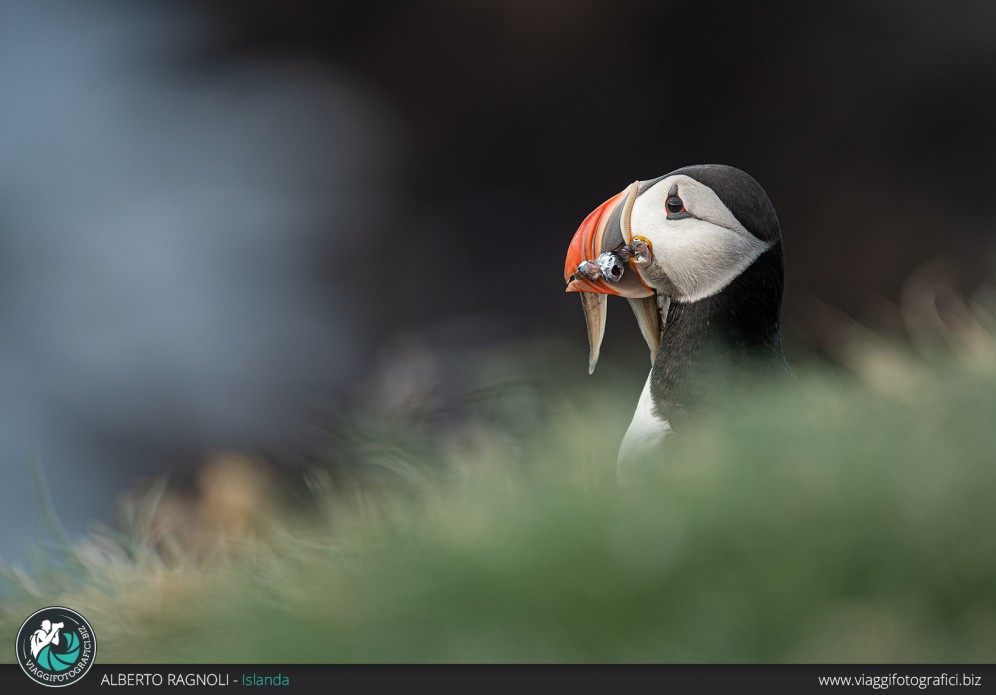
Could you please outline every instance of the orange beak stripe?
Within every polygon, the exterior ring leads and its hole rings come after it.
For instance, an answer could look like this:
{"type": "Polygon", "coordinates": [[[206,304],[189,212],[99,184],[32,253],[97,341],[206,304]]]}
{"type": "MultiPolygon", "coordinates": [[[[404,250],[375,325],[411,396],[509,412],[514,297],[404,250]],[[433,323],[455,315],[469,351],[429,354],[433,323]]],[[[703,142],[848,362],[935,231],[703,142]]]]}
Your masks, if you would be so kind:
{"type": "Polygon", "coordinates": [[[596,259],[600,254],[605,227],[611,212],[621,201],[627,192],[625,190],[611,198],[598,207],[587,216],[575,234],[570,244],[565,262],[564,277],[567,284],[566,292],[592,292],[602,294],[622,295],[611,284],[602,280],[590,281],[580,277],[571,278],[575,275],[578,265],[584,261],[596,259]]]}

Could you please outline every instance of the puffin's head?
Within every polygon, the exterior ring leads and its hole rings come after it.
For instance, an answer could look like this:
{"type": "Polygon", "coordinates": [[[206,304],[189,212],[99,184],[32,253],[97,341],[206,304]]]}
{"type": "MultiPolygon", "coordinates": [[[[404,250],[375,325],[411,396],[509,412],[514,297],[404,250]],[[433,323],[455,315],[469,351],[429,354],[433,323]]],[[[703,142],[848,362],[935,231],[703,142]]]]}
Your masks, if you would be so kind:
{"type": "Polygon", "coordinates": [[[661,317],[656,309],[658,296],[664,306],[669,302],[692,303],[717,294],[781,238],[775,208],[754,178],[739,169],[723,165],[699,165],[682,168],[656,179],[635,182],[591,213],[578,229],[570,245],[564,267],[568,292],[581,292],[591,346],[590,371],[594,368],[604,330],[606,294],[630,297],[653,356],[658,342],[661,317]],[[646,253],[632,253],[646,248],[646,253]]]}

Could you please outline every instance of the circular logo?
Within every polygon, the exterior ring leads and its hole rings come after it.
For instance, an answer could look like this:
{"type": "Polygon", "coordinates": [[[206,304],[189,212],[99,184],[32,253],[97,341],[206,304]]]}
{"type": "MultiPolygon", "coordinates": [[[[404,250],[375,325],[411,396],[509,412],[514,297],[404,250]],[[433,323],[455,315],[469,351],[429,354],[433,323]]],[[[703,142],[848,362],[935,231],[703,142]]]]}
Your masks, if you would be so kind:
{"type": "Polygon", "coordinates": [[[87,673],[93,664],[96,653],[96,640],[91,626],[81,614],[64,607],[49,607],[37,611],[26,619],[19,629],[16,640],[16,657],[23,671],[33,680],[45,686],[60,687],[75,683],[87,673]]]}

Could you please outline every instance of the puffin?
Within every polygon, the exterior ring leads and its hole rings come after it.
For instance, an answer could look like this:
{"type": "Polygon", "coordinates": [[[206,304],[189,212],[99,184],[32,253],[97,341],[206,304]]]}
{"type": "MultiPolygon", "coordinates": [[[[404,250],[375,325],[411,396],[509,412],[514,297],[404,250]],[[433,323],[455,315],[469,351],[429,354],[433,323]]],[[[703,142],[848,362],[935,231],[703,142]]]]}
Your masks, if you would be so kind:
{"type": "Polygon", "coordinates": [[[650,180],[636,181],[587,215],[569,245],[564,272],[567,292],[580,293],[589,337],[589,373],[594,372],[605,330],[608,295],[626,297],[650,351],[651,367],[630,425],[622,441],[617,462],[617,476],[622,483],[657,462],[662,444],[674,425],[736,390],[739,376],[777,379],[791,374],[782,350],[780,323],[784,281],[784,255],[779,220],[770,199],[758,182],[746,172],[728,165],[709,164],[684,167],[650,180]]]}

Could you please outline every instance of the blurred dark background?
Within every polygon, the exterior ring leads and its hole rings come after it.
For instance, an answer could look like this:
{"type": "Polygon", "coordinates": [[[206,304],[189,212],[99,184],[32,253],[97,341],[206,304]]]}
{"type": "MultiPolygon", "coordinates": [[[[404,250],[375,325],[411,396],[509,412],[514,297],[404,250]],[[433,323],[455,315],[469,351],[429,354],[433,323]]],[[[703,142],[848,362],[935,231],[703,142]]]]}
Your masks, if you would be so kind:
{"type": "MultiPolygon", "coordinates": [[[[745,169],[762,182],[780,214],[787,253],[785,331],[796,352],[820,353],[834,334],[821,317],[832,307],[887,335],[902,336],[898,302],[904,283],[922,264],[940,259],[959,289],[968,291],[993,274],[996,201],[996,6],[989,2],[761,3],[523,1],[330,3],[313,0],[208,0],[148,3],[11,1],[0,7],[0,410],[4,524],[0,555],[16,557],[31,540],[37,509],[30,491],[29,460],[41,459],[62,519],[78,534],[93,515],[106,518],[119,491],[158,471],[189,472],[211,448],[254,449],[291,462],[323,437],[321,423],[397,355],[438,348],[458,353],[522,339],[564,337],[583,350],[584,332],[577,299],[563,295],[562,261],[569,238],[588,211],[629,183],[693,163],[723,162],[745,169]]],[[[609,336],[602,360],[619,363],[645,359],[635,325],[609,336]]]]}

